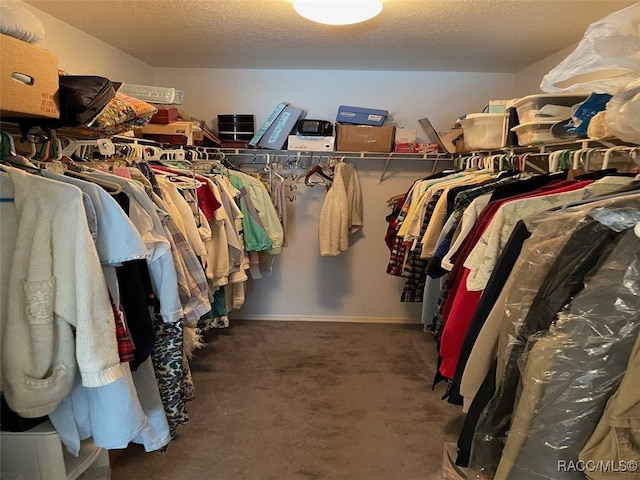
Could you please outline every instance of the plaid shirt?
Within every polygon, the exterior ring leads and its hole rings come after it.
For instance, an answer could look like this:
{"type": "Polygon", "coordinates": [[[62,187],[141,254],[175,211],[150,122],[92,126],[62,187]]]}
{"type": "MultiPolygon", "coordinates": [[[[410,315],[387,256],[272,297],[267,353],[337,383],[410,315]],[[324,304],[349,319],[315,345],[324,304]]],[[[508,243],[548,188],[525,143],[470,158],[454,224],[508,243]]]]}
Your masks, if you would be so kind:
{"type": "MultiPolygon", "coordinates": [[[[424,288],[426,280],[426,268],[428,260],[419,258],[422,252],[422,242],[417,242],[415,248],[409,252],[402,275],[407,278],[401,298],[401,302],[423,302],[424,288]]],[[[426,205],[425,214],[421,226],[421,237],[425,233],[431,216],[442,194],[442,191],[436,192],[426,205]]]]}
{"type": "Polygon", "coordinates": [[[453,216],[453,223],[451,228],[437,246],[433,256],[426,269],[427,274],[433,278],[438,278],[449,272],[441,268],[441,261],[448,252],[451,245],[454,234],[467,207],[472,203],[474,199],[486,193],[490,193],[498,187],[504,185],[516,182],[519,179],[513,176],[488,181],[471,188],[464,188],[456,194],[454,202],[454,209],[451,215],[453,216]]]}
{"type": "Polygon", "coordinates": [[[487,182],[475,187],[463,190],[456,195],[454,202],[454,208],[453,213],[456,226],[459,221],[462,217],[466,209],[472,202],[476,198],[486,193],[490,193],[498,187],[504,185],[516,182],[520,179],[513,176],[509,176],[487,182]]]}
{"type": "Polygon", "coordinates": [[[407,251],[407,245],[402,238],[398,238],[397,234],[408,213],[411,202],[413,188],[422,181],[427,180],[447,177],[451,173],[439,172],[438,173],[419,179],[414,182],[394,208],[392,212],[386,219],[389,224],[385,237],[385,242],[390,250],[390,259],[387,268],[387,273],[396,276],[403,276],[403,272],[407,251]]]}
{"type": "Polygon", "coordinates": [[[115,304],[109,291],[109,295],[115,320],[116,334],[118,352],[121,363],[127,363],[133,361],[135,358],[134,352],[135,350],[135,346],[125,320],[124,314],[115,304]]]}
{"type": "Polygon", "coordinates": [[[185,323],[191,327],[196,327],[200,318],[212,309],[209,299],[209,290],[205,274],[201,264],[187,240],[175,222],[168,215],[163,220],[163,226],[167,234],[170,243],[179,286],[179,296],[184,311],[185,323]]]}
{"type": "Polygon", "coordinates": [[[387,268],[387,274],[395,276],[403,276],[403,269],[406,251],[407,246],[403,239],[397,236],[399,229],[409,210],[410,204],[410,196],[411,188],[406,194],[401,204],[396,207],[399,211],[396,218],[393,218],[393,214],[387,218],[390,224],[385,240],[390,249],[390,259],[387,268]]]}

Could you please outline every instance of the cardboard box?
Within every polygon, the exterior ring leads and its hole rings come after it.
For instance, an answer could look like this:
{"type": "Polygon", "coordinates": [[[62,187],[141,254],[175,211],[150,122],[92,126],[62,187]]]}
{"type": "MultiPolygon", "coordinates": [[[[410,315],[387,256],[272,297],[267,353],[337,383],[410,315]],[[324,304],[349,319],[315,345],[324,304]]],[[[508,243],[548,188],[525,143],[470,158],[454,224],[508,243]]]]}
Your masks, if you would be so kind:
{"type": "Polygon", "coordinates": [[[185,145],[193,145],[194,140],[193,133],[193,124],[190,122],[174,122],[165,125],[161,124],[153,124],[149,123],[142,128],[142,133],[144,137],[156,140],[162,142],[161,138],[164,138],[167,143],[175,143],[185,145]],[[184,139],[178,138],[180,137],[184,137],[184,139]]]}
{"type": "Polygon", "coordinates": [[[439,152],[439,145],[436,143],[396,143],[394,151],[398,153],[411,153],[430,154],[439,152]]]}
{"type": "Polygon", "coordinates": [[[334,151],[335,145],[335,136],[329,136],[320,137],[312,136],[308,136],[290,135],[288,138],[288,150],[315,151],[334,151]]]}
{"type": "Polygon", "coordinates": [[[182,135],[154,134],[144,133],[143,138],[155,141],[156,142],[164,144],[179,145],[194,145],[193,135],[186,136],[182,135]]]}
{"type": "Polygon", "coordinates": [[[340,124],[336,124],[337,142],[337,150],[348,152],[392,152],[395,130],[395,126],[391,125],[381,126],[348,125],[340,124]]]}
{"type": "Polygon", "coordinates": [[[382,126],[388,115],[388,111],[358,107],[344,106],[340,105],[338,111],[336,121],[343,123],[363,125],[382,126]]]}
{"type": "Polygon", "coordinates": [[[297,122],[303,115],[303,110],[287,105],[270,125],[257,143],[258,147],[262,148],[279,150],[283,148],[293,130],[296,126],[297,122]]]}
{"type": "Polygon", "coordinates": [[[149,123],[156,124],[167,124],[179,121],[178,120],[178,109],[175,107],[157,107],[157,112],[151,119],[149,123]]]}
{"type": "Polygon", "coordinates": [[[153,124],[149,123],[142,128],[142,133],[145,134],[178,135],[183,135],[187,136],[192,134],[193,124],[190,122],[173,122],[168,124],[153,124]]]}
{"type": "Polygon", "coordinates": [[[1,34],[0,39],[0,56],[2,60],[0,67],[0,115],[4,117],[33,117],[60,118],[60,111],[58,95],[59,86],[58,79],[58,61],[56,55],[39,47],[7,35],[1,34]]]}

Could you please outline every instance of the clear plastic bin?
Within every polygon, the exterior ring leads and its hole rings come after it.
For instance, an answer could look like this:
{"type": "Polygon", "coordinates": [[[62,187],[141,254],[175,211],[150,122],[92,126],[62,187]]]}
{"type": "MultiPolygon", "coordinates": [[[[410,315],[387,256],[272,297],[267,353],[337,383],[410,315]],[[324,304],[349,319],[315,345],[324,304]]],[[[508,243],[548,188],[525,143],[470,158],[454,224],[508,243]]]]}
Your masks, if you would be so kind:
{"type": "Polygon", "coordinates": [[[505,129],[505,113],[476,113],[469,114],[460,122],[463,128],[465,148],[468,150],[488,150],[501,148],[503,146],[505,129]]]}
{"type": "Polygon", "coordinates": [[[518,144],[521,146],[525,146],[552,142],[556,142],[560,140],[554,136],[551,129],[558,122],[554,121],[540,121],[521,124],[511,129],[513,131],[517,134],[518,140],[518,144]]]}
{"type": "Polygon", "coordinates": [[[531,95],[521,98],[513,104],[517,111],[520,124],[547,121],[560,121],[570,118],[572,114],[572,106],[583,101],[588,97],[586,95],[566,94],[540,94],[538,95],[531,95]]]}

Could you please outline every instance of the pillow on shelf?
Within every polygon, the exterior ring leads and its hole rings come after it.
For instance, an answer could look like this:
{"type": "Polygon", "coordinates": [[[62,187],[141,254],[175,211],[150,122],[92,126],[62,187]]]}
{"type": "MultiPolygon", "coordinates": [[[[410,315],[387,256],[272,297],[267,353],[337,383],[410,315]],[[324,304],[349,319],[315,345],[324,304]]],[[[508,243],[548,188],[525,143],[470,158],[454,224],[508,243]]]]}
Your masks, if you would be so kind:
{"type": "Polygon", "coordinates": [[[23,5],[19,2],[3,2],[0,5],[0,33],[5,34],[29,43],[36,43],[43,39],[45,35],[45,30],[41,21],[23,5]]]}
{"type": "Polygon", "coordinates": [[[90,130],[99,132],[108,135],[112,135],[120,133],[136,128],[140,128],[146,125],[157,112],[156,107],[148,103],[133,97],[117,92],[115,97],[111,99],[102,111],[91,121],[87,127],[90,130]]]}

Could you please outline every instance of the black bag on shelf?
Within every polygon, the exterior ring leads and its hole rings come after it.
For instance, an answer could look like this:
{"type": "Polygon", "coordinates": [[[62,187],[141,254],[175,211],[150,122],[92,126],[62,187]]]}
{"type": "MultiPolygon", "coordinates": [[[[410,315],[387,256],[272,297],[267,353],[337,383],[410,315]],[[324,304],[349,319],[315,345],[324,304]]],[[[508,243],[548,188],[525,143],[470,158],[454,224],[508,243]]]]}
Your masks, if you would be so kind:
{"type": "Polygon", "coordinates": [[[59,75],[59,82],[60,118],[58,122],[58,127],[76,127],[86,125],[101,112],[111,99],[115,97],[116,90],[113,84],[109,79],[98,76],[74,75],[59,75]]]}

